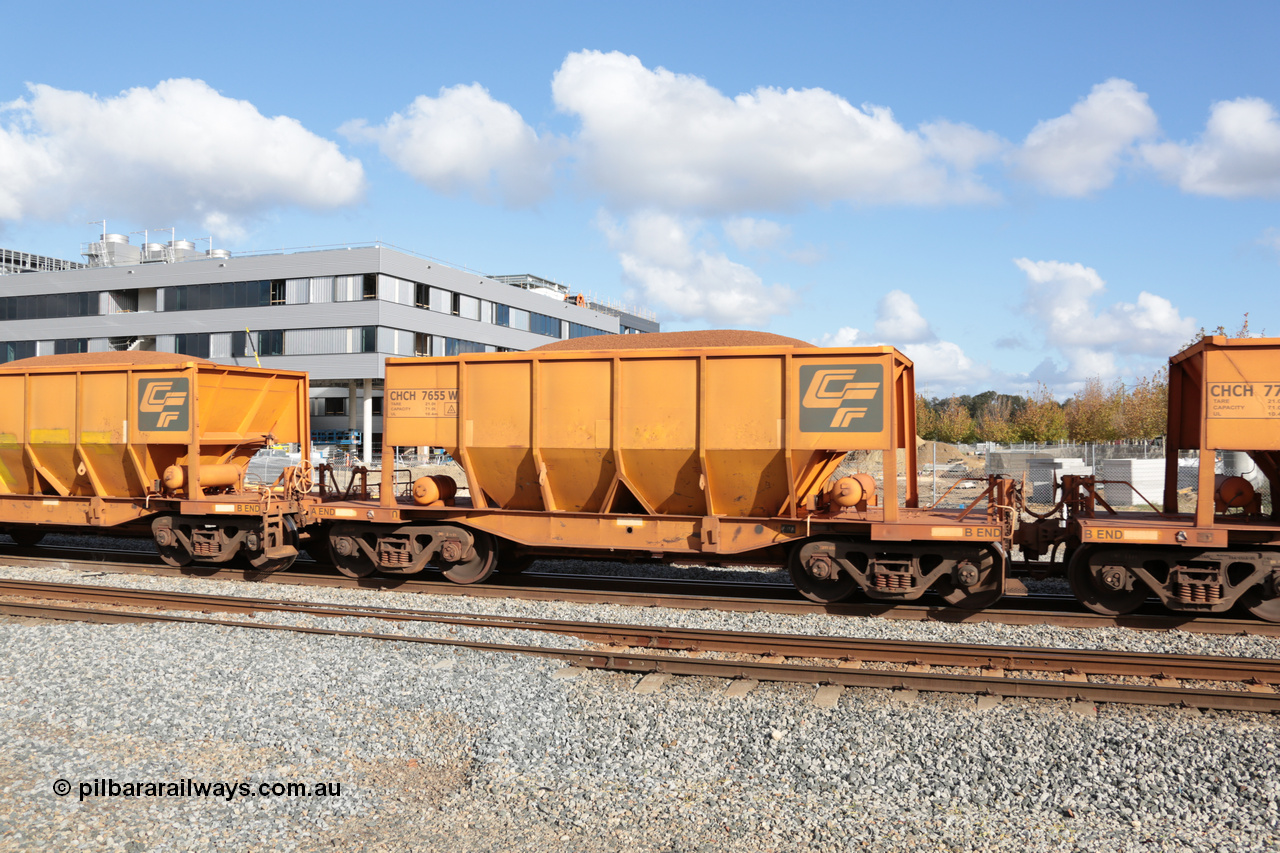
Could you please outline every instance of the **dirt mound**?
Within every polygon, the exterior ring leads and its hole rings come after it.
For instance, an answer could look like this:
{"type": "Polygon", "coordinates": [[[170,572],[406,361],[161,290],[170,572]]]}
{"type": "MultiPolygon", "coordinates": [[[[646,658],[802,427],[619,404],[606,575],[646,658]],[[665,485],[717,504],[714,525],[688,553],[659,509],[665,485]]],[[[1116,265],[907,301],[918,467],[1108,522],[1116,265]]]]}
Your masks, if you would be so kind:
{"type": "Polygon", "coordinates": [[[964,461],[966,457],[955,445],[918,439],[917,444],[917,459],[922,464],[932,464],[935,458],[934,454],[936,450],[936,462],[940,465],[964,461]]]}
{"type": "Polygon", "coordinates": [[[0,366],[0,369],[15,368],[27,368],[53,366],[87,366],[143,364],[182,364],[194,362],[208,364],[215,364],[208,359],[192,356],[165,352],[145,351],[113,351],[96,353],[73,353],[54,355],[38,356],[16,360],[0,366]]]}
{"type": "Polygon", "coordinates": [[[782,346],[798,348],[813,348],[812,344],[796,339],[771,333],[745,330],[702,330],[677,332],[590,336],[559,341],[536,347],[531,351],[603,351],[633,349],[768,346],[782,346]]]}

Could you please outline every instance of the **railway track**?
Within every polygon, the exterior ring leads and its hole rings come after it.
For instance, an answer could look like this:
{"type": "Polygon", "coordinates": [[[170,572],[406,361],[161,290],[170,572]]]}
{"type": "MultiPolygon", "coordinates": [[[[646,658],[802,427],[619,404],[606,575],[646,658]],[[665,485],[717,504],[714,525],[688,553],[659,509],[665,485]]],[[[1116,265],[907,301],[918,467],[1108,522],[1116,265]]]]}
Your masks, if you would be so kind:
{"type": "Polygon", "coordinates": [[[484,584],[462,585],[425,576],[351,578],[315,564],[298,562],[293,569],[256,578],[250,569],[235,567],[191,566],[180,569],[170,567],[145,552],[110,549],[87,549],[46,546],[38,548],[12,549],[0,553],[0,565],[29,566],[87,572],[131,573],[173,577],[200,577],[291,585],[384,590],[423,594],[695,609],[800,614],[811,613],[953,623],[991,622],[1013,625],[1048,625],[1078,628],[1120,627],[1137,630],[1175,630],[1211,634],[1240,634],[1280,637],[1280,625],[1251,618],[1210,617],[1196,618],[1154,607],[1118,617],[1110,617],[1083,610],[1073,597],[1063,595],[1007,596],[995,606],[981,611],[966,611],[930,600],[916,605],[852,602],[824,605],[808,601],[788,585],[762,582],[731,582],[539,573],[501,575],[484,584]]]}
{"type": "Polygon", "coordinates": [[[1093,702],[1183,706],[1228,711],[1280,712],[1280,696],[1271,685],[1280,684],[1280,660],[875,640],[853,638],[736,632],[452,613],[130,589],[90,585],[0,580],[0,614],[33,618],[116,623],[181,623],[405,642],[555,658],[579,667],[636,673],[724,678],[739,682],[784,681],[839,687],[864,687],[1093,702]],[[173,610],[247,614],[270,612],[320,618],[358,618],[556,634],[574,637],[605,648],[577,649],[514,643],[475,642],[461,639],[178,615],[173,610]],[[972,669],[970,674],[938,670],[972,669]],[[1205,688],[1200,681],[1224,686],[1205,688]],[[725,656],[707,659],[707,652],[725,656]]]}

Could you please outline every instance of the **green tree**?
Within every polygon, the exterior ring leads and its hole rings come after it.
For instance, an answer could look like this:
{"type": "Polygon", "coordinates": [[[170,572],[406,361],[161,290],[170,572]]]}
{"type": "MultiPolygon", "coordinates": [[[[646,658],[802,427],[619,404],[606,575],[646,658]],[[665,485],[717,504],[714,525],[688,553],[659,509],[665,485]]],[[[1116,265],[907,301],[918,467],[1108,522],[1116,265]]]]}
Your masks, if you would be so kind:
{"type": "Polygon", "coordinates": [[[1072,440],[1084,442],[1098,442],[1113,441],[1121,437],[1120,433],[1121,413],[1124,390],[1122,385],[1117,384],[1109,388],[1104,386],[1100,377],[1094,377],[1086,380],[1084,387],[1077,392],[1065,407],[1068,435],[1072,440]]]}
{"type": "Polygon", "coordinates": [[[1014,424],[1014,409],[1013,398],[991,392],[992,396],[986,400],[976,419],[976,433],[979,440],[988,442],[1007,443],[1017,441],[1017,431],[1014,424]]]}
{"type": "Polygon", "coordinates": [[[915,400],[916,424],[917,433],[922,439],[934,441],[938,440],[938,415],[923,396],[918,394],[915,400]]]}
{"type": "Polygon", "coordinates": [[[968,442],[974,440],[974,424],[973,419],[964,403],[958,397],[951,397],[937,413],[937,440],[949,443],[955,443],[968,442]]]}
{"type": "Polygon", "coordinates": [[[1151,377],[1143,377],[1124,395],[1120,415],[1120,429],[1121,437],[1135,440],[1156,438],[1165,434],[1167,429],[1168,383],[1167,368],[1163,368],[1151,377]]]}
{"type": "Polygon", "coordinates": [[[1062,407],[1053,396],[1048,387],[1041,382],[1034,393],[1029,393],[1027,403],[1015,416],[1013,424],[1018,441],[1033,442],[1047,442],[1064,440],[1067,436],[1067,428],[1066,415],[1062,407]]]}

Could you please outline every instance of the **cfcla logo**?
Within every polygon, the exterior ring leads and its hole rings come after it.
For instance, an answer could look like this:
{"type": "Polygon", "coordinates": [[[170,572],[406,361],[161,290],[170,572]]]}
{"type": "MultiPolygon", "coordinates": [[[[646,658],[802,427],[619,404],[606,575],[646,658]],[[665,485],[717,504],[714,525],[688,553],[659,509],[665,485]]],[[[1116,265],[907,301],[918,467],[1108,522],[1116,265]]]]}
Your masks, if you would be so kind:
{"type": "Polygon", "coordinates": [[[186,431],[188,427],[188,380],[184,377],[170,379],[139,379],[139,427],[144,431],[186,431]]]}
{"type": "Polygon", "coordinates": [[[879,432],[883,427],[883,403],[882,394],[884,370],[880,364],[845,365],[801,365],[800,370],[800,386],[805,389],[801,401],[800,426],[801,432],[879,432]]]}
{"type": "Polygon", "coordinates": [[[804,406],[811,409],[832,408],[837,409],[830,422],[830,428],[836,430],[847,428],[853,420],[865,417],[869,407],[856,403],[846,406],[847,401],[869,401],[875,398],[881,386],[881,381],[859,381],[859,371],[855,368],[819,368],[808,385],[803,401],[804,406]]]}

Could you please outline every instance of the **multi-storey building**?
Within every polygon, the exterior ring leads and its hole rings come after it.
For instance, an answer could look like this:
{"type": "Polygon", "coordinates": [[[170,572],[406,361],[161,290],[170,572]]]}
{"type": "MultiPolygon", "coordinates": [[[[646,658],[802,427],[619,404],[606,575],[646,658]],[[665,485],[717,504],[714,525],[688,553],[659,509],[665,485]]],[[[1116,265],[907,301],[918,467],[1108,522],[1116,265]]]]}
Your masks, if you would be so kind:
{"type": "Polygon", "coordinates": [[[125,350],[169,351],[227,363],[309,371],[312,385],[312,425],[315,432],[361,431],[365,459],[381,441],[381,386],[384,357],[524,350],[555,340],[589,335],[659,331],[658,322],[645,312],[590,301],[553,282],[533,276],[487,276],[380,244],[276,253],[233,255],[223,250],[199,252],[187,240],[133,247],[125,236],[109,234],[85,247],[87,266],[0,250],[0,257],[21,260],[2,269],[23,274],[0,275],[0,361],[47,354],[125,350]]]}

